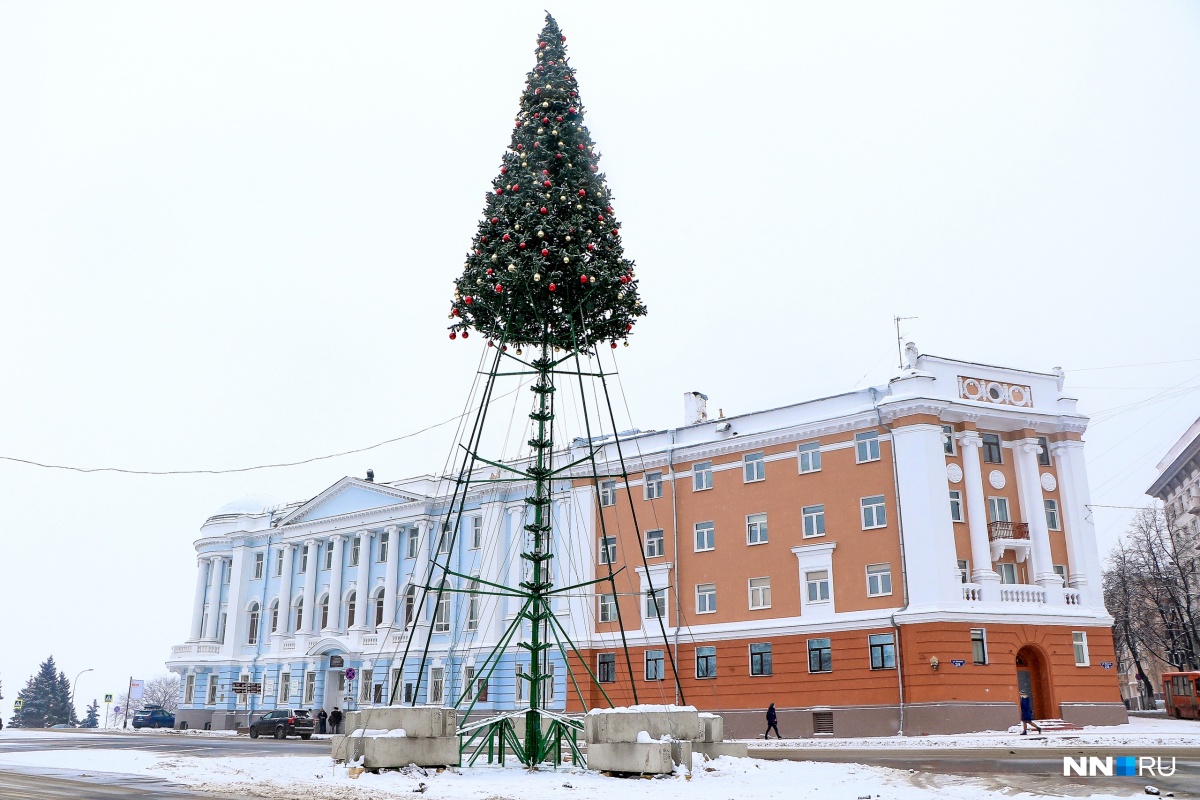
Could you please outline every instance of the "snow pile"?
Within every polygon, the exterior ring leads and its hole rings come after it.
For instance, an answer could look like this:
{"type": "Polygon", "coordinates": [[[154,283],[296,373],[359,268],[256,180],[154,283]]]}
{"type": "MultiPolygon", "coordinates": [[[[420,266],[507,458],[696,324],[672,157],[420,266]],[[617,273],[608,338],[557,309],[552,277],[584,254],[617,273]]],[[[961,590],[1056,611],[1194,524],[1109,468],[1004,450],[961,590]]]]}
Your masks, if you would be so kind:
{"type": "Polygon", "coordinates": [[[588,715],[643,713],[656,712],[663,712],[696,711],[695,706],[687,705],[682,706],[671,704],[660,705],[656,704],[641,704],[637,705],[608,708],[593,708],[588,711],[588,715]]]}
{"type": "Polygon", "coordinates": [[[402,728],[397,728],[378,735],[381,738],[407,738],[406,730],[402,728]]]}
{"type": "Polygon", "coordinates": [[[654,743],[655,741],[648,732],[643,730],[638,732],[636,739],[636,743],[654,743]]]}

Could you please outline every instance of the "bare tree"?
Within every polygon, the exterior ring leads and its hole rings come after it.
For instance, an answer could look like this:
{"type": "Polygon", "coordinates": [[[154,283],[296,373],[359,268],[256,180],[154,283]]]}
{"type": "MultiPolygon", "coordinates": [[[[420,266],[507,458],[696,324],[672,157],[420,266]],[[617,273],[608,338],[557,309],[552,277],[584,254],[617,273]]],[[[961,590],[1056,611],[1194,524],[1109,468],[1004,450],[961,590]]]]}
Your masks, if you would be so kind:
{"type": "Polygon", "coordinates": [[[178,675],[171,673],[167,673],[148,680],[144,684],[142,699],[130,701],[125,691],[117,696],[115,705],[121,708],[122,712],[109,722],[120,728],[127,707],[130,718],[135,711],[151,705],[159,705],[174,715],[178,707],[180,679],[178,675]]]}

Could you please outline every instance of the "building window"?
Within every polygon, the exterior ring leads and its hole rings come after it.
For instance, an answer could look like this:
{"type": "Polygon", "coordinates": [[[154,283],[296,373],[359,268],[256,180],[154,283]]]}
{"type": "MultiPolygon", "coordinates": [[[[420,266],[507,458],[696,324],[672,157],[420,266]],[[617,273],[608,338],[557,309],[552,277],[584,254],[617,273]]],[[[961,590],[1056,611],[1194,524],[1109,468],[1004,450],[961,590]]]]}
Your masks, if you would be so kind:
{"type": "Polygon", "coordinates": [[[1006,522],[1010,521],[1008,499],[1004,497],[988,497],[989,522],[1006,522]]]}
{"type": "Polygon", "coordinates": [[[983,459],[985,463],[1002,464],[1002,450],[999,436],[996,434],[985,434],[982,434],[982,443],[983,459]]]}
{"type": "Polygon", "coordinates": [[[359,698],[360,702],[367,703],[371,701],[373,686],[373,670],[363,669],[360,674],[360,685],[359,698]]]}
{"type": "Polygon", "coordinates": [[[615,682],[616,664],[615,653],[600,653],[598,656],[597,669],[597,681],[601,683],[611,683],[615,682]]]}
{"type": "Polygon", "coordinates": [[[448,633],[450,629],[450,615],[451,595],[447,581],[443,581],[440,588],[434,617],[433,630],[434,633],[448,633]]]}
{"type": "Polygon", "coordinates": [[[417,558],[419,547],[419,528],[409,528],[407,534],[407,547],[406,558],[413,559],[417,558]]]}
{"type": "Polygon", "coordinates": [[[328,628],[329,598],[326,594],[321,600],[319,604],[320,610],[320,623],[319,628],[322,630],[328,628]]]}
{"type": "MultiPolygon", "coordinates": [[[[290,698],[290,689],[291,677],[289,672],[281,672],[279,680],[279,688],[278,703],[283,704],[288,702],[290,698]]],[[[215,699],[215,686],[210,686],[210,694],[213,694],[215,699]]]]}
{"type": "MultiPolygon", "coordinates": [[[[305,687],[303,695],[303,703],[311,705],[315,698],[316,672],[308,672],[305,677],[305,687]]],[[[343,672],[338,674],[344,675],[343,672]]]]}
{"type": "Polygon", "coordinates": [[[973,661],[974,665],[986,665],[988,662],[985,630],[981,628],[974,628],[970,630],[973,661]]]}
{"type": "Polygon", "coordinates": [[[254,555],[254,566],[253,579],[258,580],[263,578],[265,557],[265,553],[259,552],[254,555]]]}
{"type": "Polygon", "coordinates": [[[443,667],[432,667],[430,673],[429,702],[431,705],[444,703],[444,679],[445,671],[443,667]]]}
{"type": "Polygon", "coordinates": [[[757,514],[751,514],[746,517],[747,523],[747,544],[752,545],[766,543],[768,540],[768,533],[767,516],[764,512],[757,514]]]}
{"type": "Polygon", "coordinates": [[[749,646],[750,652],[750,674],[753,676],[769,676],[773,674],[772,667],[772,645],[769,643],[756,643],[749,646]]]}
{"type": "Polygon", "coordinates": [[[701,584],[696,586],[696,609],[698,614],[714,613],[716,610],[716,589],[715,584],[710,583],[708,584],[701,584]]]}
{"type": "Polygon", "coordinates": [[[868,636],[871,670],[888,669],[896,668],[895,657],[895,646],[893,633],[886,634],[872,634],[868,636]]]}
{"type": "Polygon", "coordinates": [[[1061,530],[1060,516],[1059,515],[1058,501],[1054,499],[1045,499],[1044,501],[1047,525],[1048,529],[1056,531],[1061,530]]]}
{"type": "Polygon", "coordinates": [[[454,530],[449,522],[443,523],[440,535],[438,541],[438,554],[448,554],[450,551],[450,541],[454,530]]]}
{"type": "Polygon", "coordinates": [[[546,660],[544,671],[544,686],[543,699],[547,701],[553,701],[555,698],[555,661],[546,660]]]}
{"type": "Polygon", "coordinates": [[[270,633],[274,634],[278,631],[279,613],[279,601],[274,601],[271,606],[270,615],[270,633]]]}
{"type": "Polygon", "coordinates": [[[475,683],[476,697],[479,702],[488,702],[488,681],[486,678],[476,679],[475,683]]]}
{"type": "Polygon", "coordinates": [[[599,606],[599,622],[605,623],[609,623],[617,621],[617,615],[616,594],[601,594],[598,596],[599,606]]]}
{"type": "Polygon", "coordinates": [[[309,545],[302,545],[301,553],[301,557],[299,571],[301,573],[306,573],[308,564],[309,552],[309,545]]]}
{"type": "Polygon", "coordinates": [[[381,589],[376,596],[374,604],[375,611],[374,620],[374,624],[376,628],[382,625],[384,621],[385,609],[385,592],[381,589]]]}
{"type": "Polygon", "coordinates": [[[805,573],[806,594],[808,603],[821,603],[828,602],[830,598],[830,583],[828,570],[819,570],[805,573]]]}
{"type": "Polygon", "coordinates": [[[693,467],[693,491],[699,491],[708,490],[713,488],[713,463],[710,461],[696,463],[693,467]]]}
{"type": "Polygon", "coordinates": [[[884,496],[880,495],[862,498],[860,502],[862,514],[863,530],[886,527],[886,513],[884,496]]]}
{"type": "Polygon", "coordinates": [[[388,561],[388,548],[390,539],[390,535],[388,531],[383,531],[380,536],[378,560],[381,563],[388,561]]]}
{"type": "Polygon", "coordinates": [[[824,673],[832,671],[831,642],[830,638],[807,639],[809,673],[824,673]]]}
{"type": "Polygon", "coordinates": [[[1056,564],[1051,566],[1056,575],[1058,575],[1064,587],[1067,585],[1067,567],[1064,565],[1056,564]]]}
{"type": "Polygon", "coordinates": [[[1000,563],[995,565],[997,573],[999,574],[1001,584],[1017,584],[1016,565],[1013,563],[1000,563]]]}
{"type": "Polygon", "coordinates": [[[821,470],[821,455],[819,442],[809,442],[798,446],[798,453],[799,473],[805,473],[816,472],[821,470]]]}
{"type": "Polygon", "coordinates": [[[323,556],[324,555],[322,563],[322,569],[327,571],[332,569],[333,553],[333,546],[331,542],[325,545],[323,556]]]}
{"type": "MultiPolygon", "coordinates": [[[[347,599],[347,627],[355,625],[356,615],[357,597],[356,592],[351,592],[347,599]]],[[[337,627],[338,620],[334,620],[334,627],[337,627]]]]}
{"type": "Polygon", "coordinates": [[[232,562],[224,567],[223,574],[223,582],[225,585],[229,585],[231,581],[232,562]]]}
{"type": "Polygon", "coordinates": [[[251,645],[257,644],[258,640],[260,612],[259,605],[253,604],[249,613],[248,632],[247,643],[251,645]]]}
{"type": "Polygon", "coordinates": [[[645,616],[650,619],[664,616],[666,609],[666,588],[645,592],[645,616]]]}
{"type": "Polygon", "coordinates": [[[478,578],[473,578],[467,583],[467,588],[469,592],[468,599],[468,607],[466,625],[467,631],[474,631],[478,629],[479,625],[481,597],[478,593],[479,587],[479,582],[478,578]]]}
{"type": "Polygon", "coordinates": [[[645,679],[648,681],[660,681],[664,679],[664,650],[645,650],[645,679]]]}
{"type": "Polygon", "coordinates": [[[298,598],[295,605],[295,625],[293,630],[297,632],[301,630],[303,623],[303,615],[304,611],[303,604],[303,598],[298,598]]]}
{"type": "Polygon", "coordinates": [[[957,490],[950,490],[949,495],[951,516],[952,522],[964,522],[962,500],[961,495],[961,491],[957,490]]]}
{"type": "Polygon", "coordinates": [[[411,585],[405,591],[404,602],[404,626],[406,629],[415,621],[416,601],[416,587],[411,585]]]}
{"type": "Polygon", "coordinates": [[[1072,637],[1076,666],[1081,666],[1085,667],[1090,665],[1089,655],[1087,641],[1086,632],[1082,631],[1072,631],[1072,637]]]}
{"type": "Polygon", "coordinates": [[[658,499],[663,496],[663,479],[661,470],[653,472],[646,472],[644,475],[644,499],[649,500],[658,499]]]}
{"type": "Polygon", "coordinates": [[[892,583],[889,563],[869,565],[866,568],[867,577],[868,597],[892,595],[892,583]]]}
{"type": "Polygon", "coordinates": [[[715,528],[714,523],[710,521],[696,523],[694,527],[695,539],[695,551],[706,551],[715,549],[715,528]]]}
{"type": "Polygon", "coordinates": [[[645,538],[645,551],[647,558],[661,557],[665,554],[664,532],[662,529],[652,530],[647,532],[645,538]]]}
{"type": "Polygon", "coordinates": [[[880,455],[879,434],[875,431],[860,433],[855,435],[856,455],[856,463],[863,463],[880,460],[880,455]]]}
{"type": "Polygon", "coordinates": [[[696,648],[696,679],[710,679],[716,677],[716,650],[715,646],[700,646],[696,648]]]}
{"type": "Polygon", "coordinates": [[[956,455],[956,450],[954,434],[954,429],[952,425],[942,425],[943,437],[943,445],[945,455],[952,456],[956,455]]]}
{"type": "Polygon", "coordinates": [[[284,551],[281,547],[276,554],[276,561],[275,576],[278,577],[282,576],[284,567],[284,551]]]}
{"type": "Polygon", "coordinates": [[[605,536],[600,539],[599,545],[599,564],[610,564],[616,562],[616,536],[605,536]]]}
{"type": "Polygon", "coordinates": [[[219,624],[218,641],[223,644],[225,640],[226,627],[227,621],[227,613],[223,610],[220,615],[219,624]]]}
{"type": "Polygon", "coordinates": [[[970,582],[970,577],[969,560],[958,559],[957,562],[958,568],[960,575],[961,582],[965,584],[970,582]]]}
{"type": "Polygon", "coordinates": [[[184,696],[183,703],[186,705],[194,704],[195,682],[196,675],[190,673],[185,677],[184,696]]]}
{"type": "Polygon", "coordinates": [[[600,506],[606,507],[615,505],[616,493],[616,480],[605,480],[599,482],[599,490],[600,506]]]}
{"type": "Polygon", "coordinates": [[[1038,463],[1040,466],[1047,467],[1051,466],[1051,458],[1048,438],[1044,436],[1040,436],[1036,438],[1041,450],[1038,455],[1038,463]]]}
{"type": "MultiPolygon", "coordinates": [[[[217,701],[217,676],[211,673],[208,678],[206,705],[215,705],[217,701]]],[[[286,701],[286,690],[282,699],[286,701]]]]}
{"type": "Polygon", "coordinates": [[[754,482],[765,480],[765,465],[764,454],[761,452],[746,455],[743,460],[744,474],[744,483],[754,482]]]}
{"type": "Polygon", "coordinates": [[[470,518],[471,542],[471,549],[480,549],[482,545],[483,520],[481,516],[474,516],[470,518]]]}
{"type": "Polygon", "coordinates": [[[825,535],[825,510],[823,504],[804,507],[802,509],[803,537],[806,538],[817,537],[825,535]]]}
{"type": "Polygon", "coordinates": [[[751,610],[771,608],[771,586],[769,577],[751,578],[748,583],[749,593],[749,606],[751,610]]]}

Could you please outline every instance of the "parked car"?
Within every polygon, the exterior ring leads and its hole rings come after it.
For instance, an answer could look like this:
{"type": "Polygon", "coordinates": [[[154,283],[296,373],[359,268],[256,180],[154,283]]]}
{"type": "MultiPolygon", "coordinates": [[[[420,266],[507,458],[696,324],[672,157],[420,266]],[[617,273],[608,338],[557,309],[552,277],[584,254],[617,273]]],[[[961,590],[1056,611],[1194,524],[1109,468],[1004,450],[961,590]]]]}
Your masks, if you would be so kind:
{"type": "Polygon", "coordinates": [[[132,722],[133,728],[138,729],[145,727],[152,728],[173,728],[175,724],[175,718],[173,714],[159,706],[145,708],[135,711],[132,722]]]}
{"type": "Polygon", "coordinates": [[[298,736],[306,741],[313,736],[315,724],[309,710],[285,708],[270,712],[249,726],[249,734],[251,738],[257,738],[261,735],[270,735],[277,739],[283,739],[289,736],[298,736]]]}

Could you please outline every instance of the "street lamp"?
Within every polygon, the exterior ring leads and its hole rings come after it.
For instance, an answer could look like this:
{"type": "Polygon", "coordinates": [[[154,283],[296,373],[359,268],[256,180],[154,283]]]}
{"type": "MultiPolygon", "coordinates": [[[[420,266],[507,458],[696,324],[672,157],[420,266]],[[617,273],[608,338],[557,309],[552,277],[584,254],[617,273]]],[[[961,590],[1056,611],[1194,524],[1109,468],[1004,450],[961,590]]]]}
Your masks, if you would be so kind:
{"type": "Polygon", "coordinates": [[[81,675],[95,670],[91,668],[87,668],[79,672],[73,681],[71,690],[68,713],[68,717],[64,721],[65,725],[70,723],[70,716],[74,709],[75,688],[78,680],[81,675]]]}

